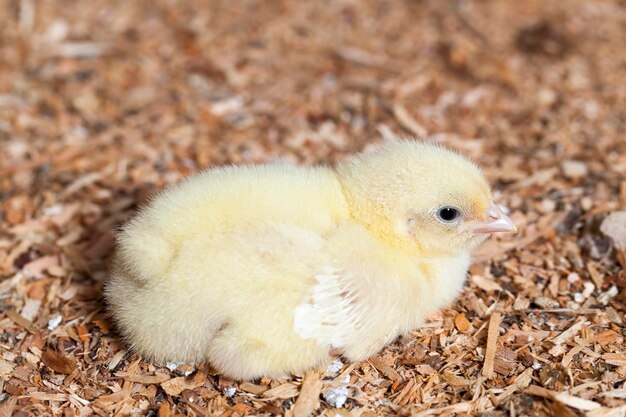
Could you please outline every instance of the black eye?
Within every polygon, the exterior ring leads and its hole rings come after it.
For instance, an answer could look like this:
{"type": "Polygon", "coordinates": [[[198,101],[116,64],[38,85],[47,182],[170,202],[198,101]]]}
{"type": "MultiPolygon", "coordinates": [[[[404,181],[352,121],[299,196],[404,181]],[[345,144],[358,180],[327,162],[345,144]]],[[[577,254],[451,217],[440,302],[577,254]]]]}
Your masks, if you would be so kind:
{"type": "Polygon", "coordinates": [[[439,219],[445,222],[451,222],[459,218],[460,217],[460,213],[458,209],[451,207],[442,207],[437,213],[437,217],[438,215],[439,219]]]}

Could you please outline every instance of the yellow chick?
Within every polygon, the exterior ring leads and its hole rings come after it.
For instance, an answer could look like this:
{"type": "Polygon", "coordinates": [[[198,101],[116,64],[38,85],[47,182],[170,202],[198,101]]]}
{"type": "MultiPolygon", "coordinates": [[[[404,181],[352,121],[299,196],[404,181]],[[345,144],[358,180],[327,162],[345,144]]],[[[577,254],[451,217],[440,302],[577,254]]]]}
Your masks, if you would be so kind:
{"type": "Polygon", "coordinates": [[[443,148],[418,142],[404,141],[388,144],[373,153],[360,155],[333,167],[308,168],[282,164],[220,168],[200,173],[163,192],[125,226],[119,235],[113,270],[105,292],[113,317],[130,346],[148,358],[161,361],[209,363],[225,376],[240,380],[297,373],[326,364],[332,349],[352,361],[362,361],[399,336],[419,327],[430,314],[450,303],[461,291],[470,261],[470,252],[492,232],[516,230],[510,219],[491,200],[491,191],[478,167],[461,156],[443,148]]]}

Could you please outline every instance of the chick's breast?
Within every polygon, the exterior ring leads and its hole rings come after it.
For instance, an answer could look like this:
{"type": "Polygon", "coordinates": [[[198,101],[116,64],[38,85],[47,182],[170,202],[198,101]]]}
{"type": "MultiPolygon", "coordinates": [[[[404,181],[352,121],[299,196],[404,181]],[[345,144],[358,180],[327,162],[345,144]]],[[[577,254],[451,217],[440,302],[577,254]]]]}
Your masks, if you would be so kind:
{"type": "Polygon", "coordinates": [[[157,360],[209,362],[226,375],[240,379],[301,371],[327,360],[328,349],[312,340],[303,339],[294,332],[294,310],[307,296],[321,265],[328,265],[331,261],[324,248],[324,235],[348,215],[340,187],[332,171],[324,168],[307,169],[286,165],[270,165],[258,167],[231,168],[207,172],[192,178],[159,196],[120,233],[112,276],[107,288],[107,296],[113,314],[123,334],[138,351],[157,360]]]}

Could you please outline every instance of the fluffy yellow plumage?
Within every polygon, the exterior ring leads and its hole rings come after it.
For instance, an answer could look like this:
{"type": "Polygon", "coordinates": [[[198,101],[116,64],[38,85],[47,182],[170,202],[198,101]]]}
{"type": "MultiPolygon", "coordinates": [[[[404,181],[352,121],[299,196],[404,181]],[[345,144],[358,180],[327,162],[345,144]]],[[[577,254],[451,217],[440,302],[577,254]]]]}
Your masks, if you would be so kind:
{"type": "Polygon", "coordinates": [[[106,295],[115,320],[130,345],[145,356],[161,361],[207,362],[227,376],[238,379],[283,375],[323,365],[334,348],[351,361],[363,360],[397,337],[421,325],[426,316],[451,302],[462,289],[472,249],[482,242],[487,232],[513,230],[512,222],[491,202],[490,190],[478,168],[461,156],[441,148],[417,142],[404,141],[383,146],[380,150],[353,158],[334,169],[325,167],[310,168],[281,164],[227,168],[205,171],[162,193],[122,230],[106,295]]]}

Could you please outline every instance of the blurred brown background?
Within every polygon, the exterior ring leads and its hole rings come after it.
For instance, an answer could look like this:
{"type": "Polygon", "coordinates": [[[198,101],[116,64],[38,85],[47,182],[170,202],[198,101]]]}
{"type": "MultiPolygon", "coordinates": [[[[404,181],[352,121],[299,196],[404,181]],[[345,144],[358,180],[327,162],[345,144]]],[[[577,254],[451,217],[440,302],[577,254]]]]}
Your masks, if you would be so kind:
{"type": "Polygon", "coordinates": [[[156,1],[53,1],[17,0],[0,3],[0,399],[0,415],[111,415],[142,414],[225,415],[294,413],[294,403],[307,401],[327,415],[490,413],[496,415],[623,416],[626,411],[624,319],[626,292],[623,247],[598,230],[608,213],[626,208],[626,2],[618,0],[436,1],[156,1]],[[321,396],[300,397],[300,377],[238,385],[202,369],[186,380],[184,367],[171,371],[127,353],[107,321],[99,298],[114,230],[152,192],[201,168],[228,163],[264,162],[284,158],[304,164],[327,163],[396,136],[427,137],[469,155],[485,169],[500,202],[508,206],[523,232],[513,239],[491,241],[479,252],[464,296],[427,326],[365,363],[343,368],[344,374],[326,372],[321,396]],[[487,343],[497,346],[494,377],[482,377],[487,343]],[[500,338],[486,333],[493,311],[501,313],[500,338]]]}

